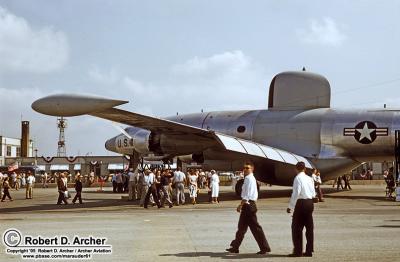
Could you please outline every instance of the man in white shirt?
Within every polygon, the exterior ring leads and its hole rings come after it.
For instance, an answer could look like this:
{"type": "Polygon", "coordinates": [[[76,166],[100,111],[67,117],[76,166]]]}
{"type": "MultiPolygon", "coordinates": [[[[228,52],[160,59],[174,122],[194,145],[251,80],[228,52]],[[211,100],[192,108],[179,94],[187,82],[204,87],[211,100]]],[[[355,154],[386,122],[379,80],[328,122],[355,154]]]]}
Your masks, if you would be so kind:
{"type": "Polygon", "coordinates": [[[173,186],[174,185],[176,193],[176,200],[178,207],[180,202],[182,204],[184,205],[185,204],[184,185],[186,181],[186,177],[184,173],[181,171],[179,167],[178,167],[174,174],[172,181],[173,186]]]}
{"type": "Polygon", "coordinates": [[[314,168],[313,170],[312,177],[314,184],[315,191],[316,191],[319,202],[324,202],[322,190],[320,186],[321,186],[322,182],[320,175],[320,172],[316,169],[314,168]]]}
{"type": "Polygon", "coordinates": [[[42,178],[42,186],[43,188],[47,188],[48,187],[47,183],[48,175],[46,172],[44,172],[42,178]]]}
{"type": "Polygon", "coordinates": [[[33,187],[35,182],[35,178],[31,172],[29,170],[28,174],[28,177],[26,179],[26,199],[32,199],[33,195],[33,187]]]}
{"type": "Polygon", "coordinates": [[[316,196],[313,179],[309,176],[305,174],[305,162],[298,162],[296,165],[296,169],[298,173],[296,177],[294,178],[292,195],[287,210],[287,214],[294,210],[292,220],[292,239],[294,247],[293,253],[288,256],[293,257],[299,257],[303,256],[312,257],[313,247],[313,240],[314,236],[313,229],[313,218],[312,214],[314,209],[313,198],[316,196]],[[306,227],[306,236],[307,242],[306,247],[306,251],[303,255],[303,247],[302,243],[303,237],[303,228],[306,227]]]}
{"type": "Polygon", "coordinates": [[[271,251],[262,228],[258,222],[256,214],[257,211],[256,202],[258,198],[257,183],[255,178],[253,174],[254,166],[251,162],[246,162],[244,165],[243,170],[245,178],[243,183],[241,196],[242,200],[240,204],[237,208],[237,212],[240,212],[240,216],[238,225],[238,229],[236,233],[235,239],[230,244],[231,247],[225,250],[231,253],[239,253],[239,248],[241,244],[246,232],[249,227],[260,249],[260,251],[256,254],[265,254],[271,251]]]}
{"type": "Polygon", "coordinates": [[[155,174],[153,173],[157,171],[156,170],[152,170],[155,171],[153,172],[149,170],[144,171],[148,173],[148,175],[146,179],[145,177],[145,181],[148,187],[148,189],[144,202],[144,208],[148,209],[147,208],[150,199],[150,195],[154,196],[153,197],[154,202],[157,204],[158,208],[161,208],[161,205],[157,194],[155,182],[155,174]]]}

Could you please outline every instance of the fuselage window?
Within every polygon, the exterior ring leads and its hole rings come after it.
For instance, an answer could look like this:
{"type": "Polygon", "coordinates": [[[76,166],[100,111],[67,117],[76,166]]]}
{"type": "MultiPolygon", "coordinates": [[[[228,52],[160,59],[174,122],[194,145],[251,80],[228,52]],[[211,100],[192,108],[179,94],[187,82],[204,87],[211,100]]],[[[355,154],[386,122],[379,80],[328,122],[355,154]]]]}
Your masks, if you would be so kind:
{"type": "Polygon", "coordinates": [[[241,125],[242,126],[238,126],[237,131],[239,133],[244,133],[246,131],[246,127],[241,125]]]}

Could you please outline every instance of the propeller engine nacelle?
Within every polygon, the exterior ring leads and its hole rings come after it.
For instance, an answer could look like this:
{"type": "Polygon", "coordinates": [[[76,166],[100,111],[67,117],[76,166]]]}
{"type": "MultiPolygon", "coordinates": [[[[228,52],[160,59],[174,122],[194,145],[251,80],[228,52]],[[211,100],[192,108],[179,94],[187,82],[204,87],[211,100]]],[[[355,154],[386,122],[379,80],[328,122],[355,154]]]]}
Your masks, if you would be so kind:
{"type": "Polygon", "coordinates": [[[178,157],[180,161],[184,162],[185,163],[190,164],[194,162],[195,162],[200,164],[204,162],[204,157],[202,153],[194,153],[196,154],[183,155],[178,157]]]}

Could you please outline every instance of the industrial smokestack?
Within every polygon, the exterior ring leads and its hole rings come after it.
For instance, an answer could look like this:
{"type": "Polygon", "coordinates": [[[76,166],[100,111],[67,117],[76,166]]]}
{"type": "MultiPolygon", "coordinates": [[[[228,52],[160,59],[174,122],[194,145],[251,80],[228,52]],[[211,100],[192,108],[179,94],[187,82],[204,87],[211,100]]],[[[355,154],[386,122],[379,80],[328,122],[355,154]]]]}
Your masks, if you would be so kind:
{"type": "Polygon", "coordinates": [[[29,135],[29,121],[22,121],[21,132],[21,157],[28,157],[29,153],[29,140],[30,142],[29,135]]]}

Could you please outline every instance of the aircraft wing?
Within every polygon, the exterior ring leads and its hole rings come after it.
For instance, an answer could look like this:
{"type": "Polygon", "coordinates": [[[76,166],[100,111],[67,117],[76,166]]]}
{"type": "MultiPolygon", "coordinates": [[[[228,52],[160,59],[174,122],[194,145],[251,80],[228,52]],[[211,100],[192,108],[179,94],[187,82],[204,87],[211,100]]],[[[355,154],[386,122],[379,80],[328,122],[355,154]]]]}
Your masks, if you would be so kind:
{"type": "Polygon", "coordinates": [[[207,130],[163,119],[144,115],[123,110],[115,108],[110,108],[103,111],[88,113],[90,115],[120,123],[141,128],[170,135],[180,135],[185,134],[202,135],[206,136],[212,133],[212,131],[207,130]]]}
{"type": "Polygon", "coordinates": [[[198,135],[204,138],[212,140],[217,143],[219,148],[223,149],[232,153],[236,153],[242,157],[246,155],[289,164],[294,165],[298,162],[301,161],[305,162],[307,168],[314,168],[311,162],[302,156],[283,150],[240,138],[230,136],[216,132],[195,127],[171,121],[130,112],[114,108],[110,108],[97,113],[90,113],[90,115],[129,125],[146,129],[168,135],[180,135],[183,140],[185,135],[191,137],[194,135],[198,135]]]}
{"type": "Polygon", "coordinates": [[[115,108],[115,106],[125,103],[127,101],[113,100],[90,96],[68,95],[53,95],[37,100],[32,104],[32,108],[36,111],[47,115],[60,116],[74,116],[86,114],[124,124],[153,131],[171,138],[173,137],[188,143],[193,152],[213,148],[220,150],[229,152],[240,159],[247,155],[260,160],[278,162],[291,165],[295,165],[299,161],[304,161],[308,169],[313,167],[311,162],[302,156],[286,151],[251,141],[188,125],[154,117],[144,115],[115,108]]]}

